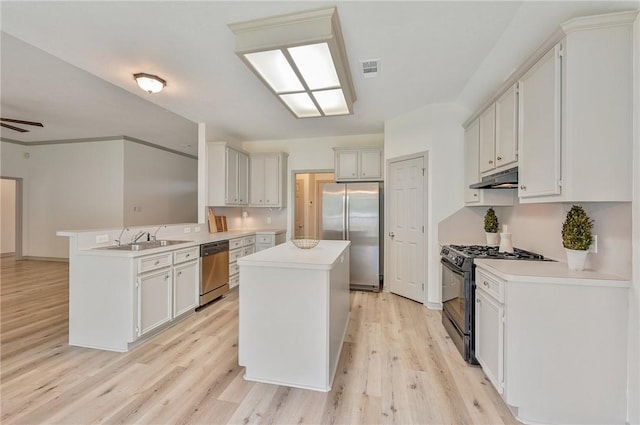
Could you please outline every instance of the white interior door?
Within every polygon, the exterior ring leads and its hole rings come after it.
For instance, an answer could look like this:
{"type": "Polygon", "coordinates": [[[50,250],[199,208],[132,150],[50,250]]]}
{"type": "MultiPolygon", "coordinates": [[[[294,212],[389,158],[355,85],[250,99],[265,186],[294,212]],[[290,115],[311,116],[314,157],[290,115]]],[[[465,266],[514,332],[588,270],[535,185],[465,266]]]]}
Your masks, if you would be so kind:
{"type": "Polygon", "coordinates": [[[421,157],[390,162],[388,180],[389,184],[387,200],[389,213],[387,235],[389,252],[388,259],[388,270],[385,277],[385,282],[389,282],[390,291],[394,293],[422,303],[424,299],[424,278],[426,258],[424,252],[424,158],[421,157]]]}

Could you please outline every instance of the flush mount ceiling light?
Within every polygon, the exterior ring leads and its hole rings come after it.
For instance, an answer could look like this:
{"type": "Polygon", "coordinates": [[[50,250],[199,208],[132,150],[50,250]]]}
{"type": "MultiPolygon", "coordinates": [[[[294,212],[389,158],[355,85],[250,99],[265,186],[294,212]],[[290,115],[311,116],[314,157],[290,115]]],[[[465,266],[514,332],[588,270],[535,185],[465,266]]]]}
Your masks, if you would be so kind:
{"type": "Polygon", "coordinates": [[[138,86],[149,93],[157,93],[161,91],[166,85],[166,81],[158,76],[144,73],[134,73],[134,78],[137,82],[138,86]]]}
{"type": "Polygon", "coordinates": [[[229,26],[236,38],[236,53],[244,62],[297,118],[343,115],[352,114],[356,98],[336,8],[329,8],[231,24],[229,26]]]}

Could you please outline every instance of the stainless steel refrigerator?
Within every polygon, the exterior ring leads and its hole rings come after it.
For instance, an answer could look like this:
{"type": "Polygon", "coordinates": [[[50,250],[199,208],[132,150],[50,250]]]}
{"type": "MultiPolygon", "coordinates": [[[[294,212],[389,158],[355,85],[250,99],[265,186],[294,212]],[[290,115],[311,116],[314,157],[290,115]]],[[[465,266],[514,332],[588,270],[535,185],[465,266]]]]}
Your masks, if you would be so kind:
{"type": "Polygon", "coordinates": [[[374,182],[365,183],[326,183],[322,185],[322,216],[320,232],[321,239],[336,240],[350,240],[350,284],[352,289],[379,291],[383,273],[382,268],[382,248],[381,243],[382,219],[382,187],[380,183],[374,182]]]}

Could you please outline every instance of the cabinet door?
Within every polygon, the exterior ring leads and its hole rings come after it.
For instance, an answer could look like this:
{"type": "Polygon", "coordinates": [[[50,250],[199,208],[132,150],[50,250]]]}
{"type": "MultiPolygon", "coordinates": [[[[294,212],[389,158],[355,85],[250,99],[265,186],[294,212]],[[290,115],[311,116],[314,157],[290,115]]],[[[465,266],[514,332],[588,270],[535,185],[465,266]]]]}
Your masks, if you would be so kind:
{"type": "Polygon", "coordinates": [[[365,180],[376,179],[382,179],[382,150],[363,150],[360,154],[360,178],[365,180]]]}
{"type": "Polygon", "coordinates": [[[503,321],[504,313],[504,307],[483,291],[478,289],[476,293],[475,326],[475,355],[485,374],[492,383],[498,393],[502,394],[504,390],[504,325],[503,321]]]}
{"type": "Polygon", "coordinates": [[[176,267],[174,269],[173,294],[173,316],[176,317],[183,313],[196,308],[198,304],[199,278],[199,274],[198,261],[193,261],[176,267]]]}
{"type": "Polygon", "coordinates": [[[335,174],[336,176],[336,180],[353,180],[358,178],[358,151],[355,150],[351,151],[337,151],[335,161],[336,170],[335,174]]]}
{"type": "Polygon", "coordinates": [[[168,268],[164,270],[139,276],[137,284],[138,288],[138,337],[171,320],[172,316],[172,304],[171,300],[172,284],[171,269],[168,268]]]}
{"type": "Polygon", "coordinates": [[[281,180],[280,182],[281,170],[280,159],[279,155],[270,155],[263,158],[264,166],[263,180],[264,192],[264,205],[275,206],[280,205],[280,195],[281,180]]]}
{"type": "Polygon", "coordinates": [[[479,203],[480,189],[470,189],[469,185],[476,183],[480,181],[479,168],[479,121],[475,120],[465,131],[465,143],[464,147],[465,163],[465,203],[479,203]]]}
{"type": "Polygon", "coordinates": [[[509,165],[515,165],[517,161],[517,112],[518,108],[516,84],[503,94],[496,102],[496,124],[495,147],[495,164],[497,168],[509,165]]]}
{"type": "Polygon", "coordinates": [[[226,148],[226,171],[227,169],[226,178],[226,203],[231,204],[238,204],[238,160],[239,152],[233,149],[226,148]]]}
{"type": "Polygon", "coordinates": [[[479,169],[480,173],[492,171],[495,167],[495,103],[479,116],[479,132],[480,136],[479,147],[479,169]]]}
{"type": "Polygon", "coordinates": [[[252,157],[250,165],[251,172],[250,173],[250,204],[258,206],[264,205],[265,197],[265,157],[252,157]]]}
{"type": "Polygon", "coordinates": [[[248,196],[249,194],[248,186],[249,182],[249,158],[247,154],[238,151],[238,161],[237,184],[238,204],[247,205],[249,200],[248,196]]]}
{"type": "Polygon", "coordinates": [[[520,161],[519,172],[519,197],[524,198],[548,195],[560,194],[561,166],[560,161],[561,133],[561,46],[559,43],[538,61],[519,81],[519,126],[518,133],[520,161]]]}

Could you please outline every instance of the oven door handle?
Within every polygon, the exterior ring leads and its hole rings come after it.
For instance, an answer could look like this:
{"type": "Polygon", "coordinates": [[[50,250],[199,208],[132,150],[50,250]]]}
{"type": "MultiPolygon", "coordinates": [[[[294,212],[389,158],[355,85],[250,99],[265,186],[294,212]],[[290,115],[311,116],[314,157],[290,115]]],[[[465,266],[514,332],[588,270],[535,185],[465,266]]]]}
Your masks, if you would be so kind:
{"type": "Polygon", "coordinates": [[[464,278],[464,272],[460,271],[449,261],[444,258],[441,258],[441,264],[448,268],[451,272],[460,276],[464,278]]]}

